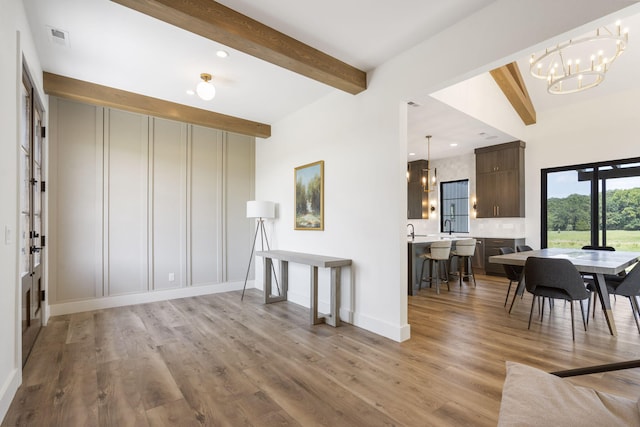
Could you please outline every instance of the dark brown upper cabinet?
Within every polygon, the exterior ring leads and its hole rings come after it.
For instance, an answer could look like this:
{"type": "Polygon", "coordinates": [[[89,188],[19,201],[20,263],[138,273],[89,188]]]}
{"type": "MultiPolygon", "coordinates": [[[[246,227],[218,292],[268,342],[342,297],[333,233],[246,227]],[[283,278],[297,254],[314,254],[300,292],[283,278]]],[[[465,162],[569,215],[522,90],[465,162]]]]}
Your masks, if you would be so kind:
{"type": "Polygon", "coordinates": [[[525,217],[525,198],[524,159],[525,141],[514,141],[513,142],[475,149],[476,161],[476,182],[477,218],[525,217]]]}

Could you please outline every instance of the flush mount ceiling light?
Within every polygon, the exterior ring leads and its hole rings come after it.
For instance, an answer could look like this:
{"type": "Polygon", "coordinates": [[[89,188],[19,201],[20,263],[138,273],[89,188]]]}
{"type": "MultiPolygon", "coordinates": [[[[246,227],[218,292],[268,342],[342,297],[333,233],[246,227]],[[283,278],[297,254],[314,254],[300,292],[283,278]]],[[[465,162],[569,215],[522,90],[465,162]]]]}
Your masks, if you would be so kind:
{"type": "Polygon", "coordinates": [[[628,29],[622,29],[620,21],[617,21],[613,30],[604,26],[596,29],[595,34],[588,35],[580,38],[559,44],[555,47],[547,49],[544,54],[537,57],[533,54],[530,59],[530,71],[533,77],[547,81],[547,91],[552,94],[565,94],[574,93],[597,86],[604,80],[605,74],[615,59],[624,52],[628,39],[628,29]]]}
{"type": "Polygon", "coordinates": [[[211,74],[206,73],[202,73],[200,76],[203,81],[199,82],[196,88],[196,92],[200,98],[206,101],[212,100],[215,96],[216,90],[212,83],[210,81],[212,78],[211,74]]]}

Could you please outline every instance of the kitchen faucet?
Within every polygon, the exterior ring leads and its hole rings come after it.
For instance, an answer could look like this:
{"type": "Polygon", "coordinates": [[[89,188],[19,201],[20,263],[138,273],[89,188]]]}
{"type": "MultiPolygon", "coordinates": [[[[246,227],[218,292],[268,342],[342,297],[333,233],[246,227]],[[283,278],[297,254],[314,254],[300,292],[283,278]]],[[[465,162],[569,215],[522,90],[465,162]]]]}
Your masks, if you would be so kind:
{"type": "Polygon", "coordinates": [[[411,226],[411,232],[410,234],[413,241],[415,237],[415,229],[413,224],[409,223],[408,225],[407,223],[407,227],[411,226]]]}
{"type": "Polygon", "coordinates": [[[445,229],[446,227],[447,221],[449,224],[449,230],[448,234],[451,235],[452,233],[452,221],[449,219],[445,219],[444,222],[445,229]]]}

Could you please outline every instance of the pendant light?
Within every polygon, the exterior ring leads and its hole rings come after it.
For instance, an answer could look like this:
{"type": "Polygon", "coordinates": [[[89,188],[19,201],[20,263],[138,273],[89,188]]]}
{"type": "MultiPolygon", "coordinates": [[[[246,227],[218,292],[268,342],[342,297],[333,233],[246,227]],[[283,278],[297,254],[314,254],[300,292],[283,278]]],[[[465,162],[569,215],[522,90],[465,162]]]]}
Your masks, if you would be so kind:
{"type": "Polygon", "coordinates": [[[433,169],[433,176],[431,176],[430,157],[430,142],[433,135],[426,135],[427,141],[427,167],[422,170],[422,181],[423,191],[429,193],[427,192],[435,191],[436,187],[437,177],[437,169],[433,169]]]}

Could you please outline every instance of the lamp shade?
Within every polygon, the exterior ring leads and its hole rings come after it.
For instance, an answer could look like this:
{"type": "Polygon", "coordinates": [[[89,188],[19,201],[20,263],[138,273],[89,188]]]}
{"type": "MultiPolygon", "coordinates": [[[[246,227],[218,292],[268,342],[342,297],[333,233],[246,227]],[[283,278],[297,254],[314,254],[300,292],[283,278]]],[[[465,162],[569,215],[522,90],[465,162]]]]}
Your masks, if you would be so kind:
{"type": "Polygon", "coordinates": [[[247,218],[275,218],[275,203],[267,201],[247,201],[247,205],[246,214],[247,218]]]}

